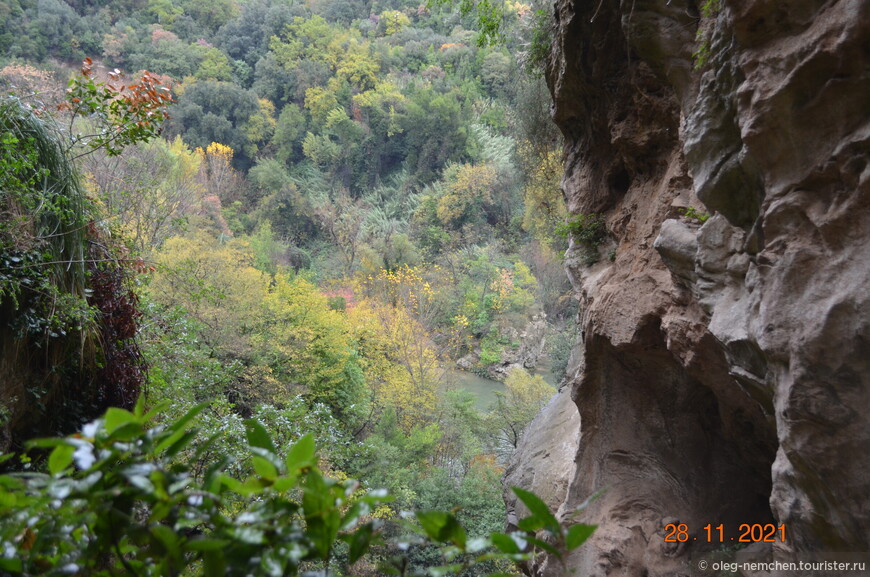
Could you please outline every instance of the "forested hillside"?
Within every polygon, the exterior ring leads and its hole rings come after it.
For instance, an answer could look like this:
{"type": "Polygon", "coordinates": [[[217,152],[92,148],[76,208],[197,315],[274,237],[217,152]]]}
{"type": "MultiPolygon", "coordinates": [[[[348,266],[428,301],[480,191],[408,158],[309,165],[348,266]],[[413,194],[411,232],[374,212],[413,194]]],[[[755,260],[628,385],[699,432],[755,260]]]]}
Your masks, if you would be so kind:
{"type": "MultiPolygon", "coordinates": [[[[20,451],[32,437],[71,433],[110,406],[132,409],[139,390],[159,422],[170,423],[200,405],[199,434],[176,457],[200,479],[219,460],[237,480],[262,471],[246,458],[252,418],[273,440],[278,454],[309,433],[320,447],[319,466],[332,479],[360,478],[368,489],[386,488],[394,498],[373,511],[376,519],[393,519],[404,510],[453,509],[472,537],[502,529],[505,515],[500,476],[525,427],[556,390],[542,378],[539,363],[551,368],[551,384],[563,375],[573,334],[566,329],[576,311],[559,257],[568,241],[556,231],[567,215],[559,188],[561,143],[548,118],[549,98],[539,70],[546,29],[533,6],[508,1],[501,17],[502,42],[488,45],[471,17],[462,16],[450,3],[429,6],[415,1],[161,0],[106,3],[2,0],[0,77],[9,121],[3,124],[2,307],[2,449],[20,451]],[[42,205],[45,151],[51,148],[71,163],[73,186],[42,205]],[[505,382],[490,397],[462,388],[470,374],[505,382]],[[56,144],[38,145],[18,123],[43,125],[56,144]],[[86,231],[52,252],[61,224],[64,230],[86,231]],[[44,274],[48,263],[74,263],[82,270],[44,274]],[[23,225],[33,213],[51,217],[44,224],[23,225]]],[[[420,546],[410,555],[413,567],[437,563],[437,549],[420,546]]],[[[36,455],[5,462],[12,468],[45,467],[36,455]]],[[[492,561],[469,571],[493,571],[492,561]]]]}

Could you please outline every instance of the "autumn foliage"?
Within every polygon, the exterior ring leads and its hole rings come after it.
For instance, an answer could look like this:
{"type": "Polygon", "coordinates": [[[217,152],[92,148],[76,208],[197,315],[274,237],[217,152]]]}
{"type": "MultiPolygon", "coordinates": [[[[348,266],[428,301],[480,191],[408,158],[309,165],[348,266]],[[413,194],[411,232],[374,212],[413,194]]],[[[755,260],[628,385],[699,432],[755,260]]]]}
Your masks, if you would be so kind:
{"type": "Polygon", "coordinates": [[[116,68],[108,73],[108,82],[97,82],[92,59],[87,57],[83,62],[79,75],[71,78],[67,91],[67,100],[58,106],[59,110],[69,112],[72,118],[83,117],[95,122],[94,131],[86,134],[74,133],[73,145],[83,144],[90,150],[104,148],[109,155],[118,155],[127,146],[159,136],[164,121],[169,118],[167,108],[173,101],[170,88],[156,75],[145,70],[138,81],[128,84],[124,84],[124,74],[116,68]]]}

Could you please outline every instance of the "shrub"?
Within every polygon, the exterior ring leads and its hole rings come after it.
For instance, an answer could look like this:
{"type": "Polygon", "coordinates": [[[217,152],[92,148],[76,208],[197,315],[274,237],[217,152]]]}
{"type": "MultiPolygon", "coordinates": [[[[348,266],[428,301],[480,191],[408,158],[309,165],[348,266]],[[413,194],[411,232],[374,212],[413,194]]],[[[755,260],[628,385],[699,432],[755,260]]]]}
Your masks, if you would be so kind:
{"type": "MultiPolygon", "coordinates": [[[[163,576],[186,574],[221,575],[330,575],[332,565],[342,565],[345,570],[379,544],[387,545],[387,551],[407,551],[407,543],[435,544],[442,566],[430,569],[431,574],[453,575],[487,560],[529,561],[538,547],[562,559],[565,553],[583,543],[595,527],[578,523],[565,529],[537,496],[520,489],[513,489],[532,514],[518,522],[519,531],[511,534],[493,533],[487,539],[470,539],[454,514],[441,511],[419,512],[401,523],[401,545],[384,542],[381,521],[371,514],[374,506],[389,499],[383,491],[363,491],[357,482],[332,480],[320,472],[312,436],[304,436],[279,457],[267,430],[256,421],[246,421],[248,448],[254,474],[241,481],[225,473],[225,461],[214,462],[200,479],[174,457],[188,448],[196,433],[190,427],[201,406],[165,426],[150,424],[155,411],[145,414],[141,400],[132,412],[114,408],[73,436],[31,442],[31,448],[51,449],[47,461],[48,473],[0,475],[0,516],[0,572],[11,575],[52,575],[61,574],[163,576]]],[[[406,575],[407,564],[400,556],[386,560],[390,574],[406,575]]]]}
{"type": "Polygon", "coordinates": [[[563,237],[572,236],[576,241],[596,247],[600,245],[606,238],[607,234],[606,224],[603,217],[599,214],[593,213],[587,214],[581,213],[569,218],[565,224],[561,225],[556,228],[556,233],[563,237]]]}

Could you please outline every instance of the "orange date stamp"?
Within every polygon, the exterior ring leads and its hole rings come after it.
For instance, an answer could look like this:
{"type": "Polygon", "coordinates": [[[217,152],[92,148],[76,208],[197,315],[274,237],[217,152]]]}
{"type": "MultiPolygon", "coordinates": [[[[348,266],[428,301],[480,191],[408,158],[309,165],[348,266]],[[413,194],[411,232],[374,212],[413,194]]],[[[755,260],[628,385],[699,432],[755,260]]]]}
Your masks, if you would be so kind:
{"type": "Polygon", "coordinates": [[[665,536],[664,541],[670,543],[683,543],[691,541],[697,541],[711,543],[723,543],[727,542],[742,543],[755,543],[759,542],[770,543],[786,543],[786,526],[771,524],[739,524],[736,537],[726,537],[725,525],[721,524],[717,525],[707,524],[697,536],[692,536],[687,524],[668,523],[665,527],[665,536]]]}

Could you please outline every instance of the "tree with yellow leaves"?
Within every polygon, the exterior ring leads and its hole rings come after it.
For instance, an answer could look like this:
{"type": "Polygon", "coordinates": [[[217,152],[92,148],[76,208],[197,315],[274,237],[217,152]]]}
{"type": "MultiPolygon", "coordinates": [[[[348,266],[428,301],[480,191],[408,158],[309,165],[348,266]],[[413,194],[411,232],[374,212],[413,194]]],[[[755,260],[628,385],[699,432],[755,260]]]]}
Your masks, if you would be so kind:
{"type": "Polygon", "coordinates": [[[440,221],[446,226],[457,228],[466,222],[480,218],[484,207],[492,203],[492,189],[495,184],[497,175],[495,170],[487,164],[481,164],[475,165],[466,163],[460,166],[454,165],[445,169],[444,174],[444,179],[447,183],[446,192],[438,201],[436,213],[440,221]]]}
{"type": "Polygon", "coordinates": [[[344,315],[330,308],[327,297],[308,281],[300,277],[289,279],[280,275],[276,278],[258,313],[259,319],[253,340],[257,346],[259,359],[264,365],[271,366],[280,377],[302,387],[311,402],[321,402],[332,408],[336,415],[347,418],[364,411],[364,377],[354,345],[351,329],[344,315]]]}
{"type": "Polygon", "coordinates": [[[155,257],[157,269],[147,291],[154,301],[168,307],[180,306],[201,324],[201,337],[213,348],[240,358],[250,357],[253,351],[250,333],[260,321],[259,306],[266,296],[269,283],[268,276],[253,267],[253,255],[247,243],[237,240],[221,243],[203,232],[190,237],[174,237],[167,240],[155,257]]]}
{"type": "Polygon", "coordinates": [[[426,330],[405,307],[388,304],[366,298],[351,309],[348,315],[360,353],[360,359],[371,396],[373,418],[377,419],[391,406],[395,411],[399,424],[407,434],[412,427],[433,422],[439,386],[443,371],[436,349],[426,330]]]}
{"type": "Polygon", "coordinates": [[[520,148],[521,155],[529,166],[523,191],[524,203],[523,228],[532,234],[537,239],[551,247],[561,240],[554,232],[557,226],[563,224],[567,211],[560,188],[562,169],[562,149],[554,149],[536,154],[529,145],[520,148]]]}

